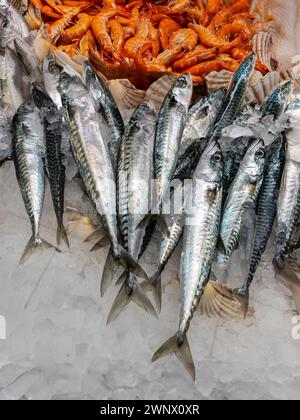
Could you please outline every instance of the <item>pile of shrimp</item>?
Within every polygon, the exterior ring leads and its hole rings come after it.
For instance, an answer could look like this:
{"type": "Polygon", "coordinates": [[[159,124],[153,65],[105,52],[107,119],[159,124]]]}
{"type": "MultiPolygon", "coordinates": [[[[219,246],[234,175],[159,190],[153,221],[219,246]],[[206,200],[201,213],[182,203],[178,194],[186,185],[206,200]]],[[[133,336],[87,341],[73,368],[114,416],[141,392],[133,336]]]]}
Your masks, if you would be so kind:
{"type": "MultiPolygon", "coordinates": [[[[47,29],[54,49],[65,52],[71,57],[83,56],[88,57],[93,65],[109,79],[127,78],[137,86],[144,87],[165,73],[176,75],[188,72],[192,75],[195,86],[205,84],[205,76],[211,72],[224,70],[235,72],[240,62],[252,50],[251,41],[257,29],[254,16],[250,12],[250,0],[177,0],[159,1],[137,0],[128,1],[114,0],[30,0],[34,8],[38,10],[47,29]]],[[[257,70],[264,74],[269,70],[258,61],[257,70]]]]}

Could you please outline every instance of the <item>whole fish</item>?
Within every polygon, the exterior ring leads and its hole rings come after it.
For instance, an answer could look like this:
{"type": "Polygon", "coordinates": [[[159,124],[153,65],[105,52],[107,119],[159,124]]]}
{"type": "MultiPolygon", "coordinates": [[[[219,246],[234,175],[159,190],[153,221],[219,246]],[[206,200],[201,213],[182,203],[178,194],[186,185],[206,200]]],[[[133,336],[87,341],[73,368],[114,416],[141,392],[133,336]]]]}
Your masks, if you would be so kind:
{"type": "Polygon", "coordinates": [[[40,114],[44,130],[46,150],[46,166],[49,177],[51,193],[58,225],[57,232],[57,244],[60,245],[62,238],[69,248],[69,243],[63,220],[64,212],[65,178],[65,167],[63,163],[63,157],[61,149],[62,139],[62,127],[64,122],[62,114],[50,97],[42,87],[36,84],[35,84],[32,91],[32,96],[36,106],[40,109],[40,114]]]}
{"type": "Polygon", "coordinates": [[[39,249],[56,248],[40,237],[39,231],[41,218],[43,209],[45,189],[45,180],[43,156],[43,129],[40,122],[38,113],[33,106],[29,104],[25,104],[19,108],[14,118],[13,124],[14,128],[13,149],[13,158],[15,166],[17,178],[20,188],[27,213],[31,223],[33,234],[25,249],[20,262],[22,264],[35,252],[39,249]]]}
{"type": "Polygon", "coordinates": [[[9,158],[12,156],[12,141],[11,122],[2,106],[0,104],[0,163],[9,158]]]}
{"type": "Polygon", "coordinates": [[[265,161],[265,150],[263,141],[259,139],[255,141],[248,149],[243,160],[240,165],[238,172],[229,190],[227,198],[225,202],[220,229],[219,251],[217,256],[217,260],[220,265],[226,266],[230,258],[237,247],[245,215],[248,209],[255,204],[262,184],[265,161]]]}
{"type": "Polygon", "coordinates": [[[116,168],[117,162],[117,156],[121,139],[124,133],[125,127],[122,116],[114,99],[109,89],[100,77],[97,75],[88,62],[84,62],[84,76],[85,82],[98,107],[98,111],[101,118],[102,130],[104,137],[107,142],[114,167],[116,168]]]}
{"type": "Polygon", "coordinates": [[[28,37],[30,33],[28,26],[20,12],[7,0],[0,0],[0,47],[5,47],[12,41],[17,37],[24,39],[28,37]]]}
{"type": "Polygon", "coordinates": [[[68,112],[69,123],[71,131],[71,144],[76,163],[81,177],[89,197],[95,208],[103,226],[107,233],[107,238],[103,238],[102,246],[106,246],[109,242],[111,248],[104,268],[101,285],[101,293],[103,295],[111,281],[114,270],[120,265],[139,276],[144,277],[147,281],[147,275],[138,264],[126,251],[119,243],[119,235],[117,217],[116,194],[116,183],[114,171],[107,144],[102,135],[101,128],[100,118],[93,99],[79,76],[67,74],[65,71],[60,78],[60,91],[64,105],[68,112]]]}
{"type": "MultiPolygon", "coordinates": [[[[118,212],[118,216],[122,240],[124,247],[134,260],[138,259],[143,241],[144,233],[144,229],[139,227],[140,222],[148,212],[152,197],[151,184],[153,173],[153,157],[154,137],[156,121],[156,114],[155,109],[151,102],[146,101],[137,108],[133,114],[127,126],[121,142],[118,161],[117,182],[118,212]]],[[[147,296],[137,281],[136,276],[128,271],[125,274],[124,283],[114,303],[108,318],[108,323],[116,318],[124,307],[132,300],[148,312],[156,315],[156,312],[147,296]]]]}
{"type": "Polygon", "coordinates": [[[173,353],[177,356],[191,375],[195,380],[195,368],[188,342],[186,335],[189,328],[190,322],[197,307],[209,278],[218,235],[222,204],[222,183],[223,161],[221,150],[217,142],[212,142],[207,147],[200,160],[193,179],[191,207],[186,215],[183,242],[183,250],[181,262],[181,305],[179,326],[177,334],[166,342],[154,355],[152,362],[173,353]]]}
{"type": "Polygon", "coordinates": [[[180,214],[171,217],[168,226],[169,235],[163,233],[160,246],[160,251],[157,268],[154,274],[150,277],[149,282],[144,282],[144,288],[153,291],[154,298],[159,312],[161,311],[162,289],[161,280],[161,276],[167,264],[174,252],[179,243],[183,233],[184,225],[184,214],[180,214]]]}
{"type": "Polygon", "coordinates": [[[193,84],[190,75],[184,75],[177,78],[167,95],[161,107],[157,121],[154,150],[154,175],[156,182],[156,202],[153,211],[153,216],[150,214],[143,223],[148,224],[151,219],[156,218],[164,231],[166,227],[163,219],[156,216],[162,214],[163,204],[170,187],[170,183],[176,166],[181,141],[186,121],[188,109],[191,101],[193,84]]]}
{"type": "Polygon", "coordinates": [[[276,216],[278,195],[285,162],[285,138],[284,134],[280,134],[274,141],[267,150],[266,157],[266,164],[264,173],[264,177],[257,206],[257,216],[252,247],[249,270],[246,277],[242,288],[235,291],[239,296],[246,298],[245,307],[245,314],[247,314],[248,309],[249,289],[254,278],[258,266],[264,253],[273,228],[274,222],[276,216]]]}
{"type": "Polygon", "coordinates": [[[262,114],[262,118],[269,116],[273,116],[274,120],[278,120],[278,119],[286,109],[289,103],[290,97],[292,93],[293,87],[293,82],[289,80],[282,83],[274,89],[270,95],[266,98],[265,102],[261,106],[260,110],[262,114]]]}
{"type": "Polygon", "coordinates": [[[256,59],[256,53],[252,53],[244,59],[241,64],[239,68],[234,75],[231,83],[226,97],[214,127],[210,135],[210,141],[221,138],[222,133],[223,129],[229,126],[234,120],[239,112],[244,100],[244,99],[250,79],[255,67],[256,59]]]}

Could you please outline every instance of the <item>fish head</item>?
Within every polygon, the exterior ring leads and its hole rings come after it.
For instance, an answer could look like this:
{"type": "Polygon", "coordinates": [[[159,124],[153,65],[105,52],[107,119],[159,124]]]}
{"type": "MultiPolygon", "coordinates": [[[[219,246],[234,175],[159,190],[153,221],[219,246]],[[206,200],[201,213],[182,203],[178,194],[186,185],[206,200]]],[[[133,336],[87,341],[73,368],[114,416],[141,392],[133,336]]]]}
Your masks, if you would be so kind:
{"type": "Polygon", "coordinates": [[[156,112],[154,104],[149,100],[144,101],[136,110],[134,114],[131,119],[131,130],[137,132],[143,132],[144,137],[148,139],[154,134],[156,123],[156,112]]]}
{"type": "Polygon", "coordinates": [[[266,153],[264,143],[262,139],[253,139],[249,146],[247,150],[244,158],[240,166],[240,170],[251,177],[255,178],[261,176],[264,172],[266,157],[266,153]]]}
{"type": "Polygon", "coordinates": [[[105,91],[103,87],[102,81],[101,81],[88,61],[84,61],[83,66],[83,79],[86,85],[93,93],[93,95],[98,101],[105,100],[105,91]]]}
{"type": "Polygon", "coordinates": [[[176,80],[171,90],[172,95],[176,100],[188,109],[189,106],[191,101],[193,89],[193,84],[192,79],[190,74],[185,74],[180,76],[176,79],[176,80]]]}
{"type": "Polygon", "coordinates": [[[34,83],[32,87],[32,98],[35,104],[38,108],[49,107],[52,105],[52,101],[51,101],[50,97],[42,85],[37,83],[34,83]]]}
{"type": "Polygon", "coordinates": [[[217,182],[217,183],[221,182],[223,176],[224,164],[224,160],[222,152],[218,142],[217,141],[213,141],[208,144],[201,157],[196,172],[196,178],[203,178],[208,180],[212,182],[217,182]]]}
{"type": "Polygon", "coordinates": [[[240,66],[236,72],[234,78],[237,82],[237,80],[244,79],[249,80],[254,70],[256,62],[257,57],[255,53],[251,53],[243,60],[240,66]]]}

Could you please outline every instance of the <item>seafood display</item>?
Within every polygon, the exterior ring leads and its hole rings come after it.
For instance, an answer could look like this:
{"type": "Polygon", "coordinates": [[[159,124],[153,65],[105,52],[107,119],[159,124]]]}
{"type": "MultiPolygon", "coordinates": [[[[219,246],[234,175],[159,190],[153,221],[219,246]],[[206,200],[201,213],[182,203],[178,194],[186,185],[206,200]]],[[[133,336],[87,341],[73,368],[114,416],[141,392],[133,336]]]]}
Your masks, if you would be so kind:
{"type": "Polygon", "coordinates": [[[226,319],[243,319],[255,315],[249,293],[268,243],[273,241],[273,264],[279,277],[296,284],[300,282],[296,251],[300,248],[299,224],[300,214],[300,95],[295,67],[272,69],[274,61],[253,50],[262,32],[270,27],[270,34],[277,33],[276,21],[259,8],[260,2],[241,0],[151,2],[147,1],[104,1],[99,3],[73,0],[32,0],[27,8],[18,10],[6,0],[0,0],[0,163],[12,159],[32,234],[19,263],[24,264],[32,254],[43,250],[63,252],[63,246],[72,249],[72,230],[65,225],[65,192],[70,180],[76,178],[90,209],[85,215],[74,209],[67,209],[72,225],[88,224],[90,231],[82,240],[92,244],[91,252],[108,249],[106,261],[99,269],[99,282],[102,299],[115,280],[120,289],[108,314],[107,324],[114,322],[130,304],[157,318],[163,306],[163,273],[176,248],[182,250],[178,267],[180,286],[179,322],[176,334],[155,351],[152,361],[174,354],[195,380],[195,366],[188,338],[191,323],[197,310],[208,316],[226,319]],[[47,179],[49,183],[57,229],[55,246],[43,238],[40,232],[47,179]],[[230,284],[229,266],[236,256],[246,262],[238,289],[230,284]],[[154,272],[150,273],[143,260],[154,235],[160,239],[154,272]],[[194,87],[207,79],[207,90],[194,87]],[[33,35],[25,22],[39,31],[33,35]],[[139,70],[141,83],[135,83],[139,70]],[[109,80],[123,76],[127,80],[109,80]]]}
{"type": "MultiPolygon", "coordinates": [[[[54,51],[62,51],[78,62],[84,57],[89,57],[95,68],[105,75],[108,79],[127,78],[138,87],[145,87],[160,76],[167,73],[178,75],[188,71],[191,75],[195,85],[202,85],[210,72],[224,70],[235,73],[240,63],[252,50],[252,39],[257,30],[256,16],[250,12],[251,0],[215,0],[211,1],[193,0],[171,0],[153,2],[148,0],[114,1],[108,2],[104,1],[58,0],[49,1],[39,0],[30,0],[32,7],[25,16],[31,27],[37,30],[36,19],[31,19],[34,13],[40,20],[40,24],[45,23],[54,51]]],[[[257,62],[257,70],[264,74],[270,70],[262,63],[257,62]]]]}

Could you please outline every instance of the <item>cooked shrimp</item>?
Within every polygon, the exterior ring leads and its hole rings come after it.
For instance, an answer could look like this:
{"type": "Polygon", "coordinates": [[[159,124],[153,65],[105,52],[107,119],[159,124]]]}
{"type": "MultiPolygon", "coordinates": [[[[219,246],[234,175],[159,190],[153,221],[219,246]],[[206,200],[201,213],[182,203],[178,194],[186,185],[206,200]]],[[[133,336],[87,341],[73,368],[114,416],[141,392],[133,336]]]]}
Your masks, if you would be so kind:
{"type": "Polygon", "coordinates": [[[63,43],[70,43],[82,38],[83,35],[85,35],[89,28],[91,23],[91,18],[88,14],[84,13],[80,13],[79,15],[78,13],[78,22],[73,26],[65,30],[61,39],[62,44],[63,43]]]}
{"type": "Polygon", "coordinates": [[[157,56],[158,57],[151,62],[154,64],[162,65],[166,66],[169,66],[175,61],[182,57],[184,53],[181,48],[172,48],[174,49],[169,49],[165,50],[157,56]]]}
{"type": "MultiPolygon", "coordinates": [[[[235,60],[242,61],[243,59],[249,55],[248,51],[238,47],[236,47],[231,50],[231,55],[235,60]]],[[[268,72],[268,68],[266,66],[259,62],[256,62],[255,68],[263,74],[269,73],[268,72]]]]}
{"type": "Polygon", "coordinates": [[[114,19],[108,23],[108,27],[110,30],[113,47],[116,52],[119,53],[121,52],[124,44],[125,38],[124,30],[122,26],[118,20],[114,19]]]}
{"type": "Polygon", "coordinates": [[[209,73],[215,71],[219,71],[223,69],[222,61],[218,60],[213,60],[205,62],[204,62],[191,67],[185,71],[193,75],[197,76],[201,76],[209,73]]]}
{"type": "Polygon", "coordinates": [[[181,29],[171,35],[169,42],[169,48],[172,49],[181,48],[182,50],[186,50],[190,51],[194,49],[197,44],[198,38],[197,34],[193,29],[189,28],[183,28],[185,29],[181,29]]]}
{"type": "Polygon", "coordinates": [[[177,71],[183,71],[184,69],[192,67],[202,62],[209,60],[211,60],[217,56],[217,51],[215,48],[209,49],[205,49],[203,48],[202,50],[196,51],[195,50],[191,52],[186,54],[183,58],[175,62],[174,61],[173,68],[177,71]]]}
{"type": "Polygon", "coordinates": [[[230,5],[229,9],[232,14],[237,14],[242,12],[246,12],[249,11],[250,7],[250,0],[240,0],[236,2],[231,6],[230,5]]]}
{"type": "Polygon", "coordinates": [[[126,41],[124,47],[123,51],[126,56],[130,58],[134,58],[136,54],[140,52],[142,54],[153,46],[150,40],[146,38],[141,35],[135,35],[135,36],[126,41]]]}
{"type": "Polygon", "coordinates": [[[116,4],[115,0],[103,0],[103,6],[106,8],[116,8],[116,4]]]}
{"type": "Polygon", "coordinates": [[[164,50],[168,48],[169,44],[169,39],[171,35],[181,29],[180,25],[172,19],[170,18],[165,18],[167,19],[162,19],[159,24],[159,28],[158,29],[160,42],[164,50]]]}
{"type": "Polygon", "coordinates": [[[81,10],[81,7],[70,7],[60,6],[65,9],[64,10],[64,15],[59,19],[53,23],[48,26],[49,28],[49,33],[52,40],[55,40],[60,37],[65,28],[69,25],[73,18],[79,14],[81,10]]]}
{"type": "Polygon", "coordinates": [[[204,26],[196,24],[189,24],[189,28],[192,28],[198,35],[200,42],[207,47],[211,48],[215,47],[216,48],[220,48],[224,45],[224,41],[223,40],[218,38],[209,28],[205,28],[204,26]]]}
{"type": "Polygon", "coordinates": [[[152,42],[152,53],[153,57],[157,57],[160,51],[161,47],[158,29],[156,29],[152,23],[153,22],[149,22],[149,36],[152,42]]]}
{"type": "Polygon", "coordinates": [[[209,15],[214,15],[216,14],[221,10],[222,6],[222,0],[207,0],[207,3],[206,10],[209,15]]]}
{"type": "Polygon", "coordinates": [[[231,36],[235,34],[240,34],[242,38],[246,41],[252,38],[252,33],[246,21],[242,19],[237,19],[231,23],[225,25],[217,32],[217,36],[222,39],[226,40],[230,39],[231,36]]]}

